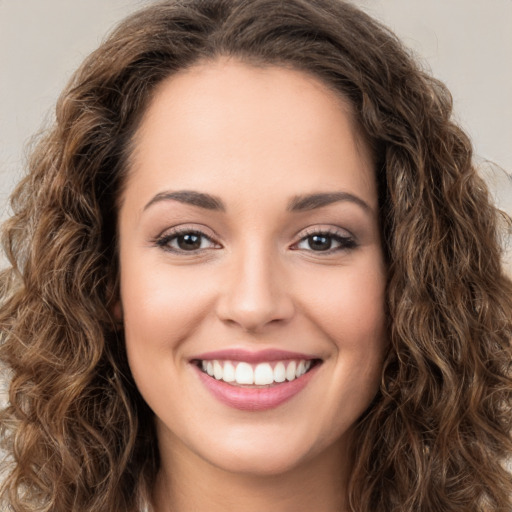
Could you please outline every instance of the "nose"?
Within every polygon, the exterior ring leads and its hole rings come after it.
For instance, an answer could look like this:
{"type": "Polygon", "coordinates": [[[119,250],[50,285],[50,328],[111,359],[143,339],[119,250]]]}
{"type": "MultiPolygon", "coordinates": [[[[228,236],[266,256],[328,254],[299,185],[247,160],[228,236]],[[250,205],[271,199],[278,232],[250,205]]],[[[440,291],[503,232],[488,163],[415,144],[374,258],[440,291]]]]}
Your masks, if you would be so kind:
{"type": "Polygon", "coordinates": [[[288,280],[276,255],[262,254],[263,251],[248,251],[233,258],[233,259],[226,269],[226,278],[217,305],[217,314],[220,320],[228,324],[236,326],[245,331],[259,332],[271,325],[284,324],[292,318],[295,312],[294,304],[290,290],[288,280]]]}

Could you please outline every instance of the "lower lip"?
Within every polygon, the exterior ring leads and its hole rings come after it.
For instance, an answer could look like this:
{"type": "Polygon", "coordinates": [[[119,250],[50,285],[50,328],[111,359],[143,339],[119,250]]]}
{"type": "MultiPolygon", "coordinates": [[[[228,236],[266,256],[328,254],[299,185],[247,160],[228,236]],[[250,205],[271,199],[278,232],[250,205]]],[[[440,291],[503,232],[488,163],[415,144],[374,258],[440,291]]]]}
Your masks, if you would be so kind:
{"type": "Polygon", "coordinates": [[[275,384],[271,386],[258,388],[240,387],[229,384],[221,380],[217,380],[195,367],[198,373],[200,379],[210,392],[221,402],[229,406],[240,410],[249,411],[262,411],[272,409],[277,407],[291,399],[301,391],[309,382],[320,365],[316,365],[309,371],[300,377],[292,381],[275,384]]]}

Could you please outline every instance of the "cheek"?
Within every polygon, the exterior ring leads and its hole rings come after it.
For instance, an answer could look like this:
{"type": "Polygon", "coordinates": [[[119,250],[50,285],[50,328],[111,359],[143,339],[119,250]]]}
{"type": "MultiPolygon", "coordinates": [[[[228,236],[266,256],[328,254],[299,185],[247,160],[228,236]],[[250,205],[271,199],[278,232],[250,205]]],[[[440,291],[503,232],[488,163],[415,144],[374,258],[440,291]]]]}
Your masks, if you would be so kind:
{"type": "Polygon", "coordinates": [[[308,297],[310,315],[314,316],[315,323],[337,344],[340,350],[353,350],[361,353],[368,350],[381,352],[380,347],[385,345],[386,331],[385,298],[385,271],[377,258],[373,264],[361,265],[337,269],[334,274],[322,273],[315,275],[309,275],[304,284],[305,290],[309,290],[309,294],[302,293],[302,297],[308,297]]]}
{"type": "Polygon", "coordinates": [[[174,269],[152,263],[144,266],[140,266],[131,261],[127,261],[122,273],[121,286],[126,341],[128,346],[143,342],[154,347],[160,346],[163,351],[170,344],[176,345],[209,313],[214,284],[196,271],[184,268],[174,269]]]}
{"type": "Polygon", "coordinates": [[[183,363],[183,352],[188,346],[187,342],[211,309],[211,287],[206,279],[196,272],[190,272],[183,267],[175,269],[164,263],[155,261],[147,261],[142,264],[135,258],[124,258],[121,276],[121,294],[126,348],[128,361],[132,375],[140,392],[153,411],[178,410],[183,407],[181,394],[170,392],[174,388],[180,388],[179,380],[184,378],[186,367],[183,363]],[[161,393],[164,388],[167,392],[161,393]]]}
{"type": "Polygon", "coordinates": [[[309,314],[314,324],[330,342],[334,349],[333,358],[326,362],[332,366],[332,385],[330,391],[331,404],[340,404],[341,409],[334,408],[332,413],[344,417],[347,413],[347,406],[352,412],[354,417],[359,416],[366,408],[377,391],[380,382],[383,359],[388,345],[385,294],[386,279],[385,270],[379,258],[367,260],[364,265],[336,269],[336,274],[329,277],[312,276],[308,288],[314,291],[310,296],[309,314]]]}

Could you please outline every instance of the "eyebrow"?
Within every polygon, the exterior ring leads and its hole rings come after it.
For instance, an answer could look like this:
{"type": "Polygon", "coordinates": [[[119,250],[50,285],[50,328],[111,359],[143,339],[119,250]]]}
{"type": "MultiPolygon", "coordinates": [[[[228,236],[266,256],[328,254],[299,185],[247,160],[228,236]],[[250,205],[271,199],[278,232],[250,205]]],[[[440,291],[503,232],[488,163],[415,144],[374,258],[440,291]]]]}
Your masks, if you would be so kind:
{"type": "Polygon", "coordinates": [[[159,193],[156,195],[145,205],[144,210],[148,209],[152,205],[162,201],[167,201],[172,200],[210,210],[221,211],[225,211],[226,209],[222,200],[214,195],[187,190],[182,191],[167,191],[159,193]]]}
{"type": "MultiPolygon", "coordinates": [[[[293,212],[307,211],[323,207],[337,202],[344,201],[352,202],[368,212],[372,211],[371,207],[363,200],[357,196],[349,193],[341,192],[318,193],[294,196],[288,203],[287,210],[293,212]]],[[[226,212],[226,206],[221,199],[212,195],[195,191],[187,190],[182,191],[167,191],[156,194],[145,206],[144,210],[148,209],[150,206],[159,202],[172,200],[210,210],[226,212]]]]}
{"type": "Polygon", "coordinates": [[[339,191],[341,192],[321,193],[317,193],[305,195],[299,195],[292,198],[287,207],[288,211],[294,212],[311,210],[323,207],[341,201],[347,201],[355,204],[359,206],[364,210],[371,213],[372,211],[371,207],[365,201],[359,197],[349,193],[339,191]]]}

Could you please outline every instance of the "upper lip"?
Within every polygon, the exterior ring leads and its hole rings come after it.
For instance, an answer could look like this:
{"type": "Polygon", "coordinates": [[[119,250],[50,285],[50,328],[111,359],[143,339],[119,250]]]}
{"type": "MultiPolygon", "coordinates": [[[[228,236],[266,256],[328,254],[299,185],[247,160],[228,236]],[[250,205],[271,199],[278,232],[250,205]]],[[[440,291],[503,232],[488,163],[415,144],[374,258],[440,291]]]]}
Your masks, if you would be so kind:
{"type": "Polygon", "coordinates": [[[266,349],[258,351],[251,351],[243,349],[234,348],[207,352],[197,355],[191,358],[191,361],[198,360],[220,360],[241,361],[256,364],[262,362],[276,361],[293,360],[306,360],[321,359],[314,355],[275,349],[266,349]]]}

